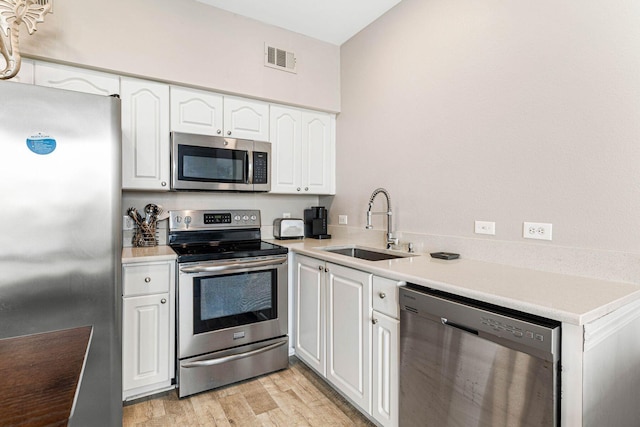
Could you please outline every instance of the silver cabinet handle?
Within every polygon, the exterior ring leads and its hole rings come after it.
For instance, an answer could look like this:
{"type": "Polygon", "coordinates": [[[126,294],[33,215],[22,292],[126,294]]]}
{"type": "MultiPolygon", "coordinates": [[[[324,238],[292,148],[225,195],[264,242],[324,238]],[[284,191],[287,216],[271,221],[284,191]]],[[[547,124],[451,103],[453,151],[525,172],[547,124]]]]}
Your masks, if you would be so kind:
{"type": "Polygon", "coordinates": [[[324,271],[328,273],[330,270],[327,268],[326,267],[324,271]]]}
{"type": "Polygon", "coordinates": [[[378,319],[374,318],[373,317],[372,322],[374,325],[378,323],[378,319]]]}
{"type": "Polygon", "coordinates": [[[310,189],[307,187],[305,187],[305,191],[308,191],[310,189]]]}
{"type": "Polygon", "coordinates": [[[384,292],[380,292],[379,295],[380,298],[383,299],[387,296],[386,295],[384,292]]]}
{"type": "Polygon", "coordinates": [[[164,181],[162,181],[161,184],[161,186],[166,187],[167,185],[168,184],[164,181]]]}
{"type": "Polygon", "coordinates": [[[190,362],[179,365],[184,368],[193,368],[216,365],[236,360],[265,352],[271,350],[287,343],[286,339],[285,341],[280,341],[255,350],[249,351],[245,353],[241,353],[233,355],[225,356],[219,358],[190,362]]]}
{"type": "Polygon", "coordinates": [[[318,270],[321,271],[323,270],[323,266],[318,266],[318,270]]]}
{"type": "Polygon", "coordinates": [[[149,277],[145,277],[144,281],[146,282],[144,283],[149,283],[151,282],[151,278],[149,277]]]}
{"type": "Polygon", "coordinates": [[[218,129],[217,132],[217,134],[221,134],[222,133],[221,129],[218,129]]]}
{"type": "Polygon", "coordinates": [[[233,133],[231,131],[227,131],[227,135],[231,135],[233,133]]]}
{"type": "Polygon", "coordinates": [[[203,264],[201,263],[197,265],[181,267],[179,271],[186,273],[199,273],[210,272],[257,267],[284,264],[287,260],[287,256],[283,256],[281,257],[277,257],[270,259],[254,261],[256,260],[242,261],[236,260],[228,262],[215,262],[203,264]]]}
{"type": "Polygon", "coordinates": [[[161,304],[164,304],[168,301],[164,298],[161,299],[161,304]]]}
{"type": "Polygon", "coordinates": [[[301,188],[299,187],[297,187],[296,191],[301,191],[301,188]]]}

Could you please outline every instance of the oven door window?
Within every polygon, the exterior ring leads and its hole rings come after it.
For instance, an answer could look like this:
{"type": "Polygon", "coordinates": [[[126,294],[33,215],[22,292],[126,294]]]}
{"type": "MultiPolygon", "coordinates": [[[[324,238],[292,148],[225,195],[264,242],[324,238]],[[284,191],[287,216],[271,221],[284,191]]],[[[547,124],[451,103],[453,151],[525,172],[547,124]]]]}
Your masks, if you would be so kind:
{"type": "Polygon", "coordinates": [[[239,273],[198,278],[193,279],[194,302],[194,334],[202,333],[274,319],[278,316],[276,304],[277,296],[277,269],[272,269],[253,272],[239,273]]]}
{"type": "Polygon", "coordinates": [[[235,183],[246,183],[248,180],[248,152],[243,150],[238,150],[211,148],[183,145],[178,145],[178,172],[179,180],[206,182],[235,183]]]}

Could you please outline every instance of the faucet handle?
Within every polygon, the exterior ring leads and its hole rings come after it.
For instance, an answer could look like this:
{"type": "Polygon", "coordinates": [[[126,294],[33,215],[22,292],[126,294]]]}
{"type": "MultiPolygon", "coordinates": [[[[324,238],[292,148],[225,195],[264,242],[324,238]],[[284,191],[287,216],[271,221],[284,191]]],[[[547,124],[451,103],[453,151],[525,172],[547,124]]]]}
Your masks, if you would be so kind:
{"type": "Polygon", "coordinates": [[[407,247],[407,249],[409,253],[413,253],[414,251],[414,247],[412,242],[408,242],[407,247]]]}

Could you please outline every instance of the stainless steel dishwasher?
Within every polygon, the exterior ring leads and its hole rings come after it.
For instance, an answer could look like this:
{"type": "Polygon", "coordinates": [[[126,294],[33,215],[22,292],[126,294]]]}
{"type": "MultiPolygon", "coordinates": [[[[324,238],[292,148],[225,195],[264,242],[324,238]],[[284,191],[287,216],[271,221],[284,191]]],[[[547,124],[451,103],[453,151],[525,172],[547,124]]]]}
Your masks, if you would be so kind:
{"type": "Polygon", "coordinates": [[[467,427],[510,427],[559,426],[559,381],[560,363],[559,351],[560,323],[414,285],[400,288],[400,426],[467,427]]]}

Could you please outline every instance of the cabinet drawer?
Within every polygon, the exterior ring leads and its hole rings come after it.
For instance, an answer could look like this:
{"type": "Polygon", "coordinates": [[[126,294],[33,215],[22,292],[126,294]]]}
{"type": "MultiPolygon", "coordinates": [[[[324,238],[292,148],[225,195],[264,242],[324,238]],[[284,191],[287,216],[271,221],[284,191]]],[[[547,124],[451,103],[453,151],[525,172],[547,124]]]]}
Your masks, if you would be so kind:
{"type": "Polygon", "coordinates": [[[398,291],[398,286],[404,282],[402,282],[377,276],[373,276],[373,300],[372,305],[374,310],[378,311],[396,319],[399,318],[398,291]]]}
{"type": "Polygon", "coordinates": [[[124,296],[142,295],[165,292],[169,292],[169,288],[171,281],[171,276],[173,273],[172,263],[154,263],[152,264],[137,264],[123,265],[123,292],[124,296]]]}

